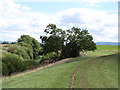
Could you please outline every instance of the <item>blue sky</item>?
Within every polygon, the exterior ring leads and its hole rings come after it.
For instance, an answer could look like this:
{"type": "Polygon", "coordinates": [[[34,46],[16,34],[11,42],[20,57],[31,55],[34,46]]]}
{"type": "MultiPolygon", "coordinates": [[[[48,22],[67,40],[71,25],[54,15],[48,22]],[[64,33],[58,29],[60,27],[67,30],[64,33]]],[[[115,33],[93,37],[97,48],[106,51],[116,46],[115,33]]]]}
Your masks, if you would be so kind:
{"type": "Polygon", "coordinates": [[[31,11],[36,12],[41,12],[50,14],[51,13],[55,13],[56,12],[65,10],[71,8],[84,8],[82,7],[86,8],[84,7],[90,8],[94,10],[101,10],[105,11],[109,13],[116,13],[117,15],[118,3],[114,2],[110,2],[100,3],[99,6],[94,7],[88,6],[87,7],[86,3],[74,2],[16,2],[22,5],[25,5],[30,7],[31,9],[31,11]]]}
{"type": "Polygon", "coordinates": [[[16,41],[21,35],[26,34],[27,34],[35,38],[39,41],[40,41],[39,37],[40,35],[44,35],[44,30],[47,24],[52,23],[56,24],[59,28],[65,29],[65,30],[74,26],[83,29],[87,28],[93,37],[95,42],[100,42],[100,41],[104,42],[108,41],[117,42],[118,40],[118,0],[81,0],[77,1],[73,0],[70,2],[60,1],[56,2],[52,0],[46,1],[45,2],[40,0],[1,0],[0,3],[0,41],[16,41]]]}

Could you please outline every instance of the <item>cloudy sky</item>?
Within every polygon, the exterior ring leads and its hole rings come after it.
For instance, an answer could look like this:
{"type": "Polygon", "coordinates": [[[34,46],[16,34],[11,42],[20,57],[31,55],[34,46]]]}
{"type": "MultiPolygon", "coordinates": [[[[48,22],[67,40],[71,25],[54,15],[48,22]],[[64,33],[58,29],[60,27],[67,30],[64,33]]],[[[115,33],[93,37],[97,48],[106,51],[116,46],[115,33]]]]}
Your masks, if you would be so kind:
{"type": "Polygon", "coordinates": [[[88,29],[91,35],[93,35],[94,41],[97,42],[103,41],[104,42],[117,42],[118,40],[118,0],[58,0],[60,1],[54,0],[0,0],[0,41],[16,41],[21,35],[26,34],[31,36],[35,38],[39,41],[40,41],[39,37],[40,35],[44,35],[44,30],[46,26],[50,23],[53,23],[57,25],[59,27],[57,28],[67,29],[73,27],[73,26],[78,27],[82,29],[88,29]]]}

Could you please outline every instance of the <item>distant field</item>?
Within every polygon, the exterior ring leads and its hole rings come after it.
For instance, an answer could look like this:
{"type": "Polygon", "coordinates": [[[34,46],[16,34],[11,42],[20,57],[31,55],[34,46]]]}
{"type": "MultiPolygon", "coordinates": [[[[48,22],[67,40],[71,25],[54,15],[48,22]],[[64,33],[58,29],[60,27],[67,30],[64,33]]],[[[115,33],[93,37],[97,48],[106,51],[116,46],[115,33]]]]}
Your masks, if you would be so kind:
{"type": "Polygon", "coordinates": [[[120,46],[116,46],[108,45],[97,45],[97,50],[116,50],[120,49],[120,46]]]}
{"type": "Polygon", "coordinates": [[[78,57],[68,61],[61,64],[48,67],[44,68],[44,69],[21,76],[20,76],[13,78],[7,79],[3,79],[3,88],[67,88],[71,86],[71,82],[74,82],[73,87],[78,88],[118,88],[118,59],[117,54],[114,53],[116,52],[108,51],[97,51],[93,52],[88,52],[87,51],[86,56],[78,57]],[[71,78],[75,73],[75,80],[71,80],[73,79],[71,78]]]}

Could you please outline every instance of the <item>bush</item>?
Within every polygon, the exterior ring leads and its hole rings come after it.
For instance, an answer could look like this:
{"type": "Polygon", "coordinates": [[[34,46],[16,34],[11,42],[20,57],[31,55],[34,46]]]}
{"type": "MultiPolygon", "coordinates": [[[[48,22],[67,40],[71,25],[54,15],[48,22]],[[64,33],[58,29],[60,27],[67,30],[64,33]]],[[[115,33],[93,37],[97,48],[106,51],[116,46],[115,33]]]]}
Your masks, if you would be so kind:
{"type": "MultiPolygon", "coordinates": [[[[33,54],[32,52],[33,58],[34,59],[36,59],[40,51],[41,53],[42,51],[42,47],[41,47],[39,42],[35,39],[31,37],[28,35],[22,35],[18,40],[18,44],[22,45],[20,46],[24,46],[29,49],[28,50],[30,49],[31,51],[32,49],[33,54]]],[[[29,51],[29,53],[30,53],[30,52],[29,51]]]]}
{"type": "Polygon", "coordinates": [[[26,60],[23,62],[27,65],[27,69],[31,69],[32,68],[37,67],[41,64],[40,63],[33,60],[26,60]]]}
{"type": "Polygon", "coordinates": [[[33,60],[33,49],[31,45],[27,43],[21,42],[20,42],[17,44],[23,47],[25,47],[26,51],[28,54],[31,60],[32,58],[33,60]]]}
{"type": "Polygon", "coordinates": [[[29,56],[26,48],[21,46],[15,45],[10,45],[7,51],[11,53],[13,53],[19,55],[23,57],[23,59],[30,59],[30,56],[29,56]]]}
{"type": "Polygon", "coordinates": [[[26,68],[26,64],[24,63],[23,62],[18,55],[12,54],[8,54],[4,57],[2,57],[2,65],[3,63],[2,71],[3,75],[11,75],[13,73],[19,72],[25,70],[26,68]]]}
{"type": "Polygon", "coordinates": [[[41,64],[42,63],[49,63],[54,62],[60,59],[60,54],[59,53],[51,52],[50,53],[46,53],[48,54],[42,56],[41,64]]]}
{"type": "Polygon", "coordinates": [[[20,58],[21,57],[15,54],[7,54],[3,57],[2,58],[2,74],[5,75],[10,75],[16,73],[21,72],[27,69],[31,69],[32,68],[37,67],[41,64],[40,63],[33,60],[27,60],[29,59],[25,60],[23,60],[20,58]]]}
{"type": "Polygon", "coordinates": [[[4,75],[8,75],[9,74],[9,70],[4,62],[2,65],[2,74],[4,75]]]}

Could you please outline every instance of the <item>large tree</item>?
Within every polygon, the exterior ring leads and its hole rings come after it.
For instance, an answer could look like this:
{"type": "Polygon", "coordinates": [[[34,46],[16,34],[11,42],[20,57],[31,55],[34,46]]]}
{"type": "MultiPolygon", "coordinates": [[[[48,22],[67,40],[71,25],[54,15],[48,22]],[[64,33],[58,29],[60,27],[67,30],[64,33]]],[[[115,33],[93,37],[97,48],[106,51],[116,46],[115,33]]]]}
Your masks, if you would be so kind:
{"type": "Polygon", "coordinates": [[[64,35],[61,29],[57,28],[55,24],[49,24],[44,31],[45,33],[49,35],[49,37],[45,36],[40,36],[40,39],[43,41],[41,42],[45,44],[43,45],[44,49],[44,52],[45,54],[50,52],[54,52],[58,53],[59,50],[62,50],[63,44],[64,46],[64,42],[63,39],[64,41],[64,36],[62,35],[64,35]]]}
{"type": "Polygon", "coordinates": [[[96,48],[96,44],[94,43],[92,35],[89,34],[88,30],[84,29],[82,30],[79,28],[74,27],[68,30],[64,30],[57,28],[58,27],[54,24],[50,24],[46,27],[45,32],[50,35],[46,36],[42,36],[40,37],[41,39],[44,43],[44,50],[48,52],[54,52],[52,51],[57,52],[59,50],[61,50],[62,53],[61,54],[63,58],[70,57],[74,57],[79,56],[79,52],[82,51],[88,51],[93,50],[93,52],[96,48]]]}
{"type": "Polygon", "coordinates": [[[63,47],[62,55],[64,58],[67,57],[74,57],[79,56],[79,52],[82,51],[83,52],[84,51],[88,51],[93,50],[93,52],[96,48],[96,44],[93,42],[93,38],[92,35],[89,34],[88,30],[84,29],[84,30],[79,29],[81,28],[76,28],[74,27],[68,30],[66,30],[66,35],[65,40],[66,44],[64,48],[63,47]]]}

